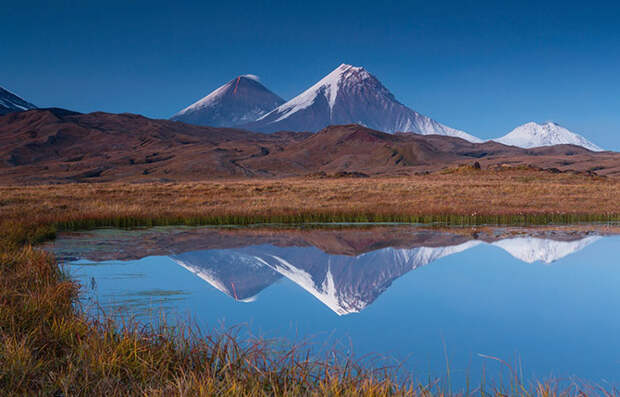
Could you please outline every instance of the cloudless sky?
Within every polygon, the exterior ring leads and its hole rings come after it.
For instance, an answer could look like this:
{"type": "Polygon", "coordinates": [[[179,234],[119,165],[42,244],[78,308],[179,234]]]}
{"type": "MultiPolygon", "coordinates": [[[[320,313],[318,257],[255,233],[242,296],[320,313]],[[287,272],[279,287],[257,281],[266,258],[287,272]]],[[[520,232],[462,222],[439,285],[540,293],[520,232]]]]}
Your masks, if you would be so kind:
{"type": "Polygon", "coordinates": [[[294,97],[343,62],[364,67],[388,87],[400,102],[445,124],[484,138],[497,137],[528,121],[555,121],[608,149],[620,150],[620,3],[551,1],[410,1],[406,2],[350,1],[265,2],[211,1],[182,2],[166,1],[67,1],[25,2],[0,0],[0,85],[41,107],[55,106],[81,111],[131,112],[164,119],[238,75],[249,73],[258,75],[266,86],[287,100],[294,97]]]}

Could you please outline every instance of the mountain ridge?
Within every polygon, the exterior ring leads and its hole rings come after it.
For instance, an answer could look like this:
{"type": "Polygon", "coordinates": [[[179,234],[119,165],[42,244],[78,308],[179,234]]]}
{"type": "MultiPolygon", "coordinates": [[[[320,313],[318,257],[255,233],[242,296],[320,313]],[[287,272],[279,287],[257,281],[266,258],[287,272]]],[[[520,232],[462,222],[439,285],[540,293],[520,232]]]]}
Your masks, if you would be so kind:
{"type": "MultiPolygon", "coordinates": [[[[342,64],[291,100],[285,101],[261,85],[257,77],[253,75],[241,75],[215,90],[205,97],[174,115],[170,120],[177,120],[199,125],[235,127],[258,132],[269,133],[280,131],[302,131],[317,132],[331,125],[356,124],[388,133],[415,133],[425,135],[442,135],[459,137],[471,142],[482,143],[482,139],[457,129],[446,126],[403,105],[395,97],[380,81],[363,67],[342,64]],[[264,91],[274,95],[267,102],[253,99],[261,104],[260,110],[244,108],[242,111],[234,110],[234,105],[221,104],[226,93],[235,92],[240,82],[253,81],[262,88],[255,92],[250,91],[247,95],[264,95],[264,91]],[[210,110],[220,114],[215,119],[207,115],[200,115],[210,110]]],[[[504,136],[488,140],[527,149],[560,144],[574,144],[596,152],[604,150],[582,136],[567,129],[554,122],[538,123],[530,122],[517,127],[504,136]]]]}

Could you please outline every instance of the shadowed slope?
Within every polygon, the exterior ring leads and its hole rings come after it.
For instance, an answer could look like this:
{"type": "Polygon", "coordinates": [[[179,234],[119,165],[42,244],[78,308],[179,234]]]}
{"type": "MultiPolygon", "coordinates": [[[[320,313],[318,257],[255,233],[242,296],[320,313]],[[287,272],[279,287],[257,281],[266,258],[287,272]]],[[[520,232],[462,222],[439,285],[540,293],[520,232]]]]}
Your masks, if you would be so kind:
{"type": "Polygon", "coordinates": [[[81,115],[76,113],[54,110],[39,110],[12,114],[0,118],[0,180],[24,181],[23,177],[32,182],[54,182],[73,181],[202,179],[211,177],[252,176],[252,171],[237,163],[243,159],[262,155],[276,149],[285,143],[303,138],[304,134],[276,134],[268,136],[241,130],[196,126],[164,120],[155,120],[132,114],[122,114],[94,113],[81,115]]]}

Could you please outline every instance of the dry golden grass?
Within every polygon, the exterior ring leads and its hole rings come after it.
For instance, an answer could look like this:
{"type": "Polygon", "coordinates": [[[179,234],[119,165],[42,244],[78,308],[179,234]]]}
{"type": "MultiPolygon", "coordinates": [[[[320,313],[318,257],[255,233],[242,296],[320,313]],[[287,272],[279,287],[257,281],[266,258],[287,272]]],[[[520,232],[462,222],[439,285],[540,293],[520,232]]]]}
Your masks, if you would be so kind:
{"type": "Polygon", "coordinates": [[[190,183],[134,184],[79,184],[28,186],[0,186],[0,216],[5,219],[27,217],[32,220],[48,222],[88,219],[131,218],[220,217],[242,217],[267,220],[330,220],[409,220],[408,216],[477,216],[482,223],[489,223],[510,216],[527,215],[568,216],[565,221],[584,220],[570,216],[590,216],[592,220],[609,220],[620,215],[620,180],[532,171],[486,172],[394,178],[295,179],[210,181],[190,183]]]}

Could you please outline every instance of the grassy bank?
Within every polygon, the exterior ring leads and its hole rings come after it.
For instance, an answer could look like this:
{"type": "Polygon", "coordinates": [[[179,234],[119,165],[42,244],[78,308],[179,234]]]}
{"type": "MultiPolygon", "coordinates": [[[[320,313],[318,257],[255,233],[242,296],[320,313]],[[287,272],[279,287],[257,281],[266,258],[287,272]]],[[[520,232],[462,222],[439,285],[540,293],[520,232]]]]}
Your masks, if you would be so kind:
{"type": "MultiPolygon", "coordinates": [[[[329,359],[313,359],[301,348],[287,348],[262,341],[242,344],[232,335],[206,333],[191,338],[191,330],[130,324],[122,328],[105,319],[99,321],[89,320],[76,308],[77,286],[65,278],[51,255],[32,247],[38,243],[54,237],[56,228],[212,223],[241,223],[267,221],[347,221],[398,220],[462,222],[466,220],[487,223],[490,219],[525,222],[532,220],[566,222],[577,220],[617,220],[620,186],[614,182],[589,178],[575,179],[566,191],[565,182],[550,175],[545,183],[522,182],[523,175],[514,175],[511,183],[491,174],[485,181],[463,177],[463,191],[441,196],[459,186],[453,176],[443,179],[333,180],[239,181],[186,184],[108,185],[69,185],[22,187],[0,187],[0,369],[0,390],[9,395],[291,395],[377,396],[384,395],[452,395],[442,383],[433,381],[424,385],[413,382],[401,383],[392,371],[372,370],[337,355],[329,359]],[[533,185],[513,201],[499,198],[507,191],[517,192],[533,185]],[[594,202],[571,208],[589,195],[594,202]],[[497,212],[498,206],[509,202],[514,205],[497,212]],[[558,199],[558,194],[574,194],[563,201],[558,199]],[[479,205],[478,213],[469,212],[472,205],[479,205]]],[[[593,394],[603,391],[572,383],[564,388],[551,381],[524,385],[512,379],[503,387],[476,389],[476,395],[531,395],[544,396],[593,394]]]]}

